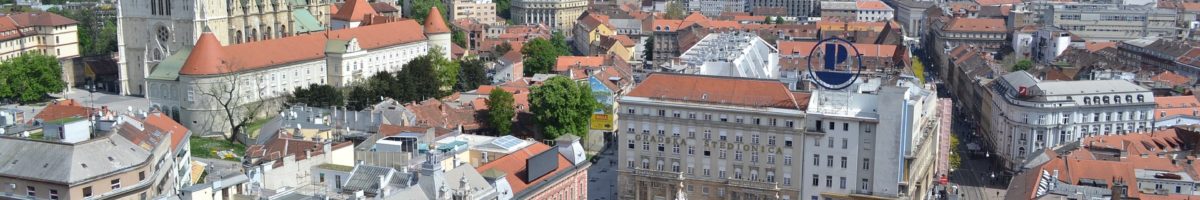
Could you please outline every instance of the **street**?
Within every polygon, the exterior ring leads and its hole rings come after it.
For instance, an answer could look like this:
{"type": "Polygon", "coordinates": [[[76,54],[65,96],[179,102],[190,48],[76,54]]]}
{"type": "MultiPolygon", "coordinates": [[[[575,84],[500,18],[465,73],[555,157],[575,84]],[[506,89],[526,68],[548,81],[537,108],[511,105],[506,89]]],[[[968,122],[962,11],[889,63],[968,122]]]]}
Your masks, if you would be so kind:
{"type": "Polygon", "coordinates": [[[615,146],[610,146],[604,149],[600,154],[594,156],[600,157],[588,170],[588,176],[589,180],[588,187],[588,198],[592,200],[612,200],[617,199],[617,190],[614,185],[617,183],[616,161],[617,157],[616,153],[615,146]]]}
{"type": "Polygon", "coordinates": [[[956,117],[953,126],[953,131],[955,135],[959,140],[959,147],[955,148],[962,161],[961,167],[951,170],[950,181],[952,186],[957,186],[958,191],[950,191],[950,199],[977,199],[981,200],[988,199],[1004,199],[1007,187],[1004,183],[1008,181],[1000,169],[991,163],[993,158],[991,154],[986,152],[988,148],[984,148],[984,154],[979,156],[978,152],[968,152],[967,144],[980,144],[984,143],[981,136],[974,134],[974,125],[968,122],[968,117],[958,117],[962,112],[955,112],[956,117]]]}

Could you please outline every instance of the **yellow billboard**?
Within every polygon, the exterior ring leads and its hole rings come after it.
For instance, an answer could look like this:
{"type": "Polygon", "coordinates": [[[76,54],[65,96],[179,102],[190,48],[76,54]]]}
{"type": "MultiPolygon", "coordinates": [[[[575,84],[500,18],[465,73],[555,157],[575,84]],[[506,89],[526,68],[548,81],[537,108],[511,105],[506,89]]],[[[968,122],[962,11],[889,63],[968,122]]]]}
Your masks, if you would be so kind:
{"type": "Polygon", "coordinates": [[[608,114],[593,114],[591,118],[591,129],[596,130],[602,130],[611,131],[616,129],[613,125],[613,116],[608,114]]]}

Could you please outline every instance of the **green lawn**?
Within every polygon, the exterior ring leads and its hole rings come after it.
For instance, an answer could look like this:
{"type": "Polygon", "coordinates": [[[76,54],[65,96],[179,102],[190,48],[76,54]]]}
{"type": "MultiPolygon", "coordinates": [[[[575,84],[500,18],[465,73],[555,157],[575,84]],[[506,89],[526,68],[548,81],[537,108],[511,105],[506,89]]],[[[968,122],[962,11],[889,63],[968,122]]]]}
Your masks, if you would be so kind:
{"type": "Polygon", "coordinates": [[[246,126],[246,133],[248,133],[249,138],[253,139],[257,137],[261,128],[268,122],[272,119],[270,118],[266,118],[264,119],[260,119],[253,121],[246,126]]]}
{"type": "Polygon", "coordinates": [[[246,146],[242,144],[233,143],[220,138],[191,137],[190,142],[192,154],[193,156],[201,158],[222,159],[234,161],[238,161],[239,158],[235,157],[231,158],[219,158],[217,155],[217,151],[223,151],[232,149],[236,155],[240,156],[245,154],[246,146]]]}
{"type": "Polygon", "coordinates": [[[36,132],[29,134],[29,139],[38,140],[44,140],[44,133],[40,131],[36,132]]]}

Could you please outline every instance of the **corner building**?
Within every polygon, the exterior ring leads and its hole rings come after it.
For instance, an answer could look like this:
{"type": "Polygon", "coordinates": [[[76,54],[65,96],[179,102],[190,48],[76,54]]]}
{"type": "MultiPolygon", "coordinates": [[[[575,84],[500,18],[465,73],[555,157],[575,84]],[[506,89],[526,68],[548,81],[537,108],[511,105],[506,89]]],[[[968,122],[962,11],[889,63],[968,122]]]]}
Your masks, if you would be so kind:
{"type": "Polygon", "coordinates": [[[651,75],[641,84],[619,100],[618,112],[622,113],[618,124],[618,191],[622,199],[800,199],[799,177],[803,174],[799,157],[802,153],[804,116],[809,94],[789,91],[785,85],[777,80],[655,73],[651,75]]]}

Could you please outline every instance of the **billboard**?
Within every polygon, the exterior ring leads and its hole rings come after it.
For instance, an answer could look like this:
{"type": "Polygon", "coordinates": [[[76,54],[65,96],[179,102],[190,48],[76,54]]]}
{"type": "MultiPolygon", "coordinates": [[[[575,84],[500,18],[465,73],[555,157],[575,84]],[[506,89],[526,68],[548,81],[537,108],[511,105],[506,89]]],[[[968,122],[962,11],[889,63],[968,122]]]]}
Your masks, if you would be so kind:
{"type": "Polygon", "coordinates": [[[613,116],[608,114],[593,114],[590,120],[590,126],[592,130],[601,130],[610,131],[615,130],[615,126],[613,124],[613,116]]]}

